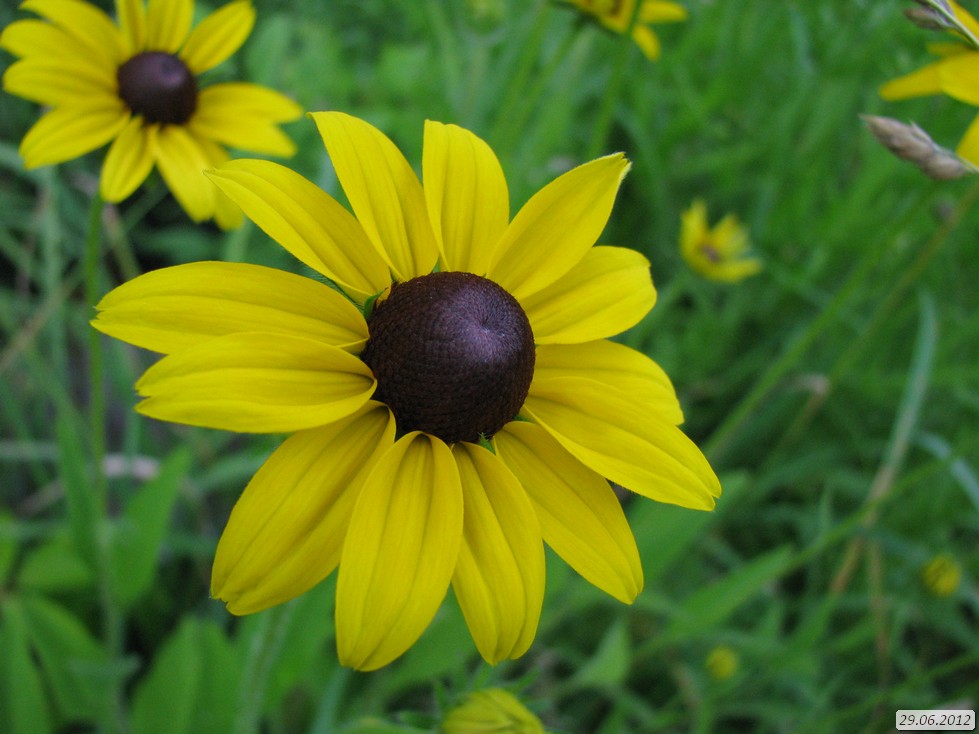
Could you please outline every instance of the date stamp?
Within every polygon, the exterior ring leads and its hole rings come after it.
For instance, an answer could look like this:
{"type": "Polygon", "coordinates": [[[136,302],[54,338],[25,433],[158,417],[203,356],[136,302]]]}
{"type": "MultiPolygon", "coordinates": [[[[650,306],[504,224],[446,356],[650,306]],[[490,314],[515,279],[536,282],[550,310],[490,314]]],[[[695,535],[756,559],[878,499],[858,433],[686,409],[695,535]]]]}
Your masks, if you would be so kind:
{"type": "Polygon", "coordinates": [[[976,727],[976,715],[974,710],[961,709],[955,710],[897,710],[896,715],[896,730],[901,731],[974,731],[976,727]]]}

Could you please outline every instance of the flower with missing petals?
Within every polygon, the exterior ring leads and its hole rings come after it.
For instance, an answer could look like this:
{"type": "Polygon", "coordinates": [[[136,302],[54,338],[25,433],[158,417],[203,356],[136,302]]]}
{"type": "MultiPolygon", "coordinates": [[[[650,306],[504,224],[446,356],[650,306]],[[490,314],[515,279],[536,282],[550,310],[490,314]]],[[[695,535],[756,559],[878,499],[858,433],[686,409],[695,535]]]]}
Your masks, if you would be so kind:
{"type": "Polygon", "coordinates": [[[231,82],[200,86],[200,76],[229,58],[249,36],[256,17],[250,0],[233,0],[192,27],[194,0],[116,0],[117,24],[99,8],[81,0],[27,0],[20,6],[45,18],[19,20],[6,27],[0,37],[0,46],[20,58],[2,76],[5,91],[50,107],[25,135],[19,150],[27,169],[63,162],[110,144],[100,172],[100,193],[104,200],[118,203],[142,185],[155,166],[178,202],[195,222],[214,218],[224,229],[240,225],[242,213],[204,177],[203,171],[229,159],[225,145],[264,154],[292,156],[294,145],[277,124],[300,117],[300,107],[278,92],[255,84],[231,82]]]}
{"type": "Polygon", "coordinates": [[[255,265],[217,262],[192,263],[147,273],[104,296],[94,325],[106,334],[166,355],[138,380],[139,412],[158,419],[234,431],[291,434],[260,468],[238,501],[218,545],[211,590],[236,615],[256,612],[302,594],[338,568],[335,620],[341,662],[366,671],[385,665],[409,648],[433,618],[451,584],[480,654],[491,663],[523,654],[534,639],[544,593],[544,542],[589,581],[623,602],[632,602],[643,586],[635,539],[607,478],[651,499],[708,511],[721,489],[703,454],[677,427],[683,418],[670,380],[652,359],[607,339],[639,322],[656,300],[646,260],[634,250],[594,245],[605,226],[628,163],[620,153],[600,158],[563,174],[532,197],[511,220],[507,185],[498,160],[483,140],[457,126],[426,122],[422,165],[424,186],[394,144],[373,126],[340,112],[313,113],[353,214],[308,180],[271,161],[231,161],[209,175],[261,229],[328,282],[255,265]]]}
{"type": "MultiPolygon", "coordinates": [[[[915,71],[884,84],[880,90],[880,96],[887,100],[899,100],[916,97],[942,94],[974,106],[979,106],[979,50],[961,43],[950,43],[931,47],[942,58],[915,71]]],[[[954,152],[974,165],[979,165],[979,115],[969,126],[954,152]]],[[[947,0],[956,18],[972,36],[979,38],[979,22],[960,5],[952,0],[947,0]]]]}
{"type": "Polygon", "coordinates": [[[592,17],[604,27],[618,34],[624,34],[628,32],[633,13],[638,12],[631,34],[632,39],[649,60],[656,60],[660,57],[661,46],[658,38],[650,26],[655,23],[679,22],[687,19],[687,10],[679,3],[666,0],[565,0],[578,8],[584,13],[592,17]],[[640,3],[639,10],[635,11],[636,2],[640,3]]]}
{"type": "Polygon", "coordinates": [[[759,272],[762,266],[759,260],[746,256],[749,249],[748,234],[734,214],[728,214],[712,228],[708,225],[706,204],[698,198],[682,216],[681,223],[680,246],[682,256],[692,269],[709,279],[728,282],[736,282],[759,272]]]}

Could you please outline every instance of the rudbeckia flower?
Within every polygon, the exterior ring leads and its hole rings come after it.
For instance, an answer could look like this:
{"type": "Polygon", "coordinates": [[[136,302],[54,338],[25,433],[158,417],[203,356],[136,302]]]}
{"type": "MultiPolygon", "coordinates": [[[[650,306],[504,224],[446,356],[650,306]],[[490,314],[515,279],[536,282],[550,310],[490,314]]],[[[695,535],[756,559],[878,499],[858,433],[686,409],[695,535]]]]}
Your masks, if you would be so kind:
{"type": "Polygon", "coordinates": [[[649,60],[656,60],[660,57],[661,46],[658,38],[649,26],[654,23],[680,22],[688,18],[686,9],[678,3],[667,0],[565,0],[594,18],[606,28],[618,34],[625,34],[629,29],[636,2],[640,3],[637,17],[630,36],[649,60]]]}
{"type": "Polygon", "coordinates": [[[178,202],[195,222],[213,218],[226,229],[239,225],[242,213],[205,178],[203,171],[229,159],[224,145],[264,154],[291,156],[295,146],[277,125],[301,116],[301,107],[272,89],[249,83],[222,83],[199,87],[199,76],[223,62],[237,50],[250,34],[256,16],[250,0],[234,0],[202,20],[192,31],[193,0],[120,0],[116,0],[117,25],[101,9],[81,0],[26,0],[21,7],[45,18],[15,21],[2,31],[0,46],[20,58],[4,72],[3,87],[8,92],[51,108],[26,133],[19,150],[27,169],[67,161],[111,143],[101,169],[100,194],[108,202],[122,201],[143,183],[155,165],[178,202]]]}
{"type": "Polygon", "coordinates": [[[534,639],[544,591],[543,540],[586,579],[623,602],[632,602],[643,586],[635,540],[607,478],[654,500],[709,510],[721,488],[703,454],[676,426],[683,420],[675,393],[664,371],[644,355],[607,339],[639,322],[656,300],[646,260],[634,250],[593,246],[605,226],[628,163],[621,154],[600,158],[563,174],[532,197],[511,221],[507,186],[498,160],[484,141],[462,128],[429,121],[424,128],[423,184],[389,138],[364,121],[338,112],[312,114],[354,214],[289,168],[268,161],[232,160],[209,175],[267,234],[320,276],[311,278],[249,264],[202,261],[142,274],[104,296],[94,325],[104,333],[165,355],[138,380],[139,412],[158,419],[241,432],[292,433],[253,477],[238,501],[217,547],[211,590],[235,615],[256,612],[302,594],[339,567],[334,617],[340,662],[362,670],[376,669],[404,653],[427,627],[451,584],[480,654],[491,663],[521,655],[534,639]]]}
{"type": "MultiPolygon", "coordinates": [[[[979,106],[979,51],[961,43],[934,45],[931,49],[942,58],[918,70],[884,84],[880,90],[881,97],[890,101],[942,94],[974,106],[979,106]]],[[[973,164],[979,165],[979,115],[970,124],[956,149],[957,155],[973,164]]],[[[960,5],[952,0],[948,0],[957,20],[975,37],[979,37],[979,22],[960,5]]]]}
{"type": "Polygon", "coordinates": [[[695,200],[689,209],[683,213],[681,220],[680,247],[682,256],[693,270],[709,279],[728,282],[737,282],[760,271],[762,266],[760,261],[746,256],[749,246],[747,233],[734,214],[728,214],[712,228],[708,225],[706,204],[701,200],[695,200]]]}

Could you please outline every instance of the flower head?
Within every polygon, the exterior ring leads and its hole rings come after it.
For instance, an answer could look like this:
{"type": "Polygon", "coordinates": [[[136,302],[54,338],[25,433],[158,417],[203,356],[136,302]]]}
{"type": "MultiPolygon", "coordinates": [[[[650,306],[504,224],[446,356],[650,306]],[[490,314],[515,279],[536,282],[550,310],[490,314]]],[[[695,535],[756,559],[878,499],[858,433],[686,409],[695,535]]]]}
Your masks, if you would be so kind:
{"type": "Polygon", "coordinates": [[[243,432],[293,433],[256,473],[234,508],[217,550],[211,590],[236,615],[258,611],[304,593],[339,567],[335,617],[339,655],[344,665],[373,670],[401,655],[429,624],[451,583],[480,653],[491,663],[523,654],[535,636],[544,590],[543,540],[591,583],[628,604],[643,587],[635,540],[607,478],[651,499],[702,509],[712,509],[721,487],[702,453],[677,427],[683,418],[670,380],[652,360],[606,338],[633,326],[656,300],[646,259],[631,249],[593,246],[607,222],[619,184],[630,164],[618,153],[567,171],[531,198],[511,221],[506,183],[498,159],[481,139],[461,128],[429,121],[424,128],[423,186],[396,146],[374,126],[339,112],[313,114],[354,215],[310,182],[283,166],[268,161],[231,161],[209,175],[275,241],[331,283],[248,264],[209,262],[182,265],[148,273],[106,294],[94,325],[107,334],[166,355],[139,380],[140,412],[159,419],[243,432]]]}
{"type": "Polygon", "coordinates": [[[520,702],[514,695],[503,689],[494,688],[476,691],[468,695],[462,704],[451,710],[442,723],[440,731],[444,734],[545,734],[541,721],[520,702]]]}
{"type": "Polygon", "coordinates": [[[201,75],[229,58],[248,37],[256,16],[250,0],[233,0],[191,28],[194,0],[116,0],[117,23],[95,6],[81,0],[26,0],[21,7],[45,18],[15,21],[2,31],[0,45],[19,58],[3,75],[4,90],[50,108],[25,135],[19,150],[27,168],[65,162],[111,143],[103,163],[100,180],[100,196],[113,203],[125,199],[145,180],[155,166],[184,210],[195,222],[213,218],[226,229],[240,224],[241,212],[203,176],[203,171],[229,159],[224,145],[272,155],[292,156],[295,147],[277,125],[301,116],[299,105],[271,89],[248,83],[199,84],[201,75]]]}
{"type": "Polygon", "coordinates": [[[954,558],[947,554],[940,554],[933,557],[922,569],[921,574],[922,580],[927,590],[934,595],[940,597],[947,597],[953,594],[959,587],[961,580],[961,568],[954,558]]]}
{"type": "Polygon", "coordinates": [[[656,60],[660,57],[661,46],[658,38],[650,26],[655,23],[677,22],[686,20],[688,11],[679,3],[666,0],[564,0],[573,4],[583,12],[594,18],[606,28],[620,35],[628,32],[635,11],[639,12],[632,27],[631,37],[646,57],[650,60],[656,60]],[[640,2],[640,7],[636,10],[636,2],[640,2]]]}
{"type": "Polygon", "coordinates": [[[683,213],[681,223],[680,244],[681,254],[692,269],[709,279],[728,282],[737,282],[760,271],[762,266],[759,260],[746,256],[749,248],[747,232],[733,214],[728,214],[711,229],[708,224],[706,204],[701,200],[695,200],[689,209],[683,213]]]}
{"type": "MultiPolygon", "coordinates": [[[[880,90],[880,95],[887,100],[898,100],[916,97],[942,94],[974,106],[979,106],[979,48],[961,43],[935,45],[931,49],[942,58],[922,68],[884,84],[880,90]]],[[[956,149],[957,154],[972,164],[979,165],[979,116],[977,116],[967,129],[965,134],[956,149]]],[[[954,0],[948,0],[948,5],[953,11],[955,20],[972,39],[979,38],[979,22],[954,0]]]]}

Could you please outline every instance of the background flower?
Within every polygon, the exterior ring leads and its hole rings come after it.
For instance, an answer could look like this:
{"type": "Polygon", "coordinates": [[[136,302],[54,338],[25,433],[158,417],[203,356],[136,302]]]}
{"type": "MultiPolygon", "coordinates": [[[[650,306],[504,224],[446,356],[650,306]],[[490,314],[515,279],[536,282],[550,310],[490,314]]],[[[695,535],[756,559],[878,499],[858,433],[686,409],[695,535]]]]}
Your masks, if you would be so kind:
{"type": "Polygon", "coordinates": [[[224,146],[289,157],[296,149],[277,124],[298,118],[302,109],[288,98],[268,88],[249,83],[222,83],[200,88],[199,77],[231,56],[248,37],[256,17],[250,0],[235,0],[206,17],[192,30],[193,0],[153,0],[147,7],[142,0],[116,0],[117,23],[97,7],[81,0],[28,0],[20,6],[45,18],[17,21],[6,27],[0,37],[0,45],[19,58],[2,76],[5,91],[50,107],[26,134],[19,148],[26,167],[31,168],[67,161],[111,143],[102,166],[100,192],[105,201],[118,202],[130,195],[156,166],[178,202],[195,222],[213,218],[225,229],[241,224],[241,212],[204,177],[202,171],[229,159],[224,146]]]}
{"type": "Polygon", "coordinates": [[[749,247],[747,232],[734,214],[728,214],[711,229],[708,224],[706,203],[698,199],[682,214],[680,240],[681,254],[692,269],[709,279],[727,282],[736,282],[759,272],[762,266],[760,261],[754,258],[746,257],[749,247]]]}
{"type": "Polygon", "coordinates": [[[587,14],[593,17],[605,27],[616,33],[622,34],[628,31],[636,3],[640,2],[638,14],[630,36],[649,60],[656,60],[660,57],[661,46],[658,38],[650,26],[655,23],[679,22],[687,19],[687,10],[679,3],[666,0],[564,0],[571,3],[587,14]]]}

